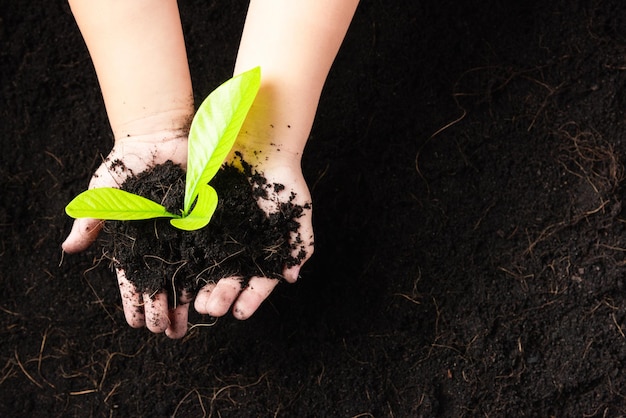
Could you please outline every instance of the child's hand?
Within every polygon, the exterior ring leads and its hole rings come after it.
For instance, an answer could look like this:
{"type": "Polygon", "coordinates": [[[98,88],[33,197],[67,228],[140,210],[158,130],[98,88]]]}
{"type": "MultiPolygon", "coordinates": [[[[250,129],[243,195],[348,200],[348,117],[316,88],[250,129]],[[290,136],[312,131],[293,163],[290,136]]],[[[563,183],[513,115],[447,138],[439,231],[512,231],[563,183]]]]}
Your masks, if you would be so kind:
{"type": "MultiPolygon", "coordinates": [[[[187,159],[187,136],[177,132],[161,132],[163,133],[117,139],[113,149],[96,171],[89,184],[89,188],[110,187],[119,187],[127,177],[140,173],[153,166],[170,160],[185,167],[187,159]]],[[[134,328],[145,326],[153,332],[165,332],[170,338],[180,338],[185,335],[187,328],[188,303],[191,299],[190,295],[182,295],[181,300],[183,304],[170,312],[166,294],[162,293],[152,296],[139,294],[128,280],[122,270],[116,270],[126,321],[134,328]]],[[[71,232],[62,245],[63,250],[68,253],[75,253],[85,250],[97,237],[104,224],[100,219],[75,219],[71,232]]]]}
{"type": "MultiPolygon", "coordinates": [[[[291,203],[305,207],[303,215],[297,219],[300,224],[299,230],[291,235],[291,243],[295,245],[292,255],[297,258],[302,251],[304,255],[299,265],[284,268],[282,274],[286,281],[293,283],[298,279],[301,266],[312,256],[314,245],[312,219],[311,196],[302,174],[298,159],[293,159],[289,161],[276,161],[270,157],[269,161],[264,161],[255,165],[253,169],[264,175],[269,184],[277,183],[286,186],[283,190],[277,193],[272,191],[267,200],[259,199],[258,204],[267,213],[279,211],[279,203],[290,201],[292,194],[296,196],[291,203]]],[[[262,277],[252,277],[247,286],[242,291],[239,277],[226,277],[215,283],[208,284],[199,291],[194,304],[196,310],[200,313],[208,314],[216,317],[225,315],[232,306],[233,315],[241,320],[249,318],[270,294],[279,281],[275,279],[262,277]]]]}

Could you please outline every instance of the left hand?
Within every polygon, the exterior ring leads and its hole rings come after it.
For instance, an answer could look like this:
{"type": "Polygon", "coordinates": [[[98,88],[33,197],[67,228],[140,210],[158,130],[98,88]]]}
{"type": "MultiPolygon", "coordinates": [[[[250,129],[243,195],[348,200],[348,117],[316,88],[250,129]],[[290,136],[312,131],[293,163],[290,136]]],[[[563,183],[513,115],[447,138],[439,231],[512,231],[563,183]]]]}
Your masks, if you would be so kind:
{"type": "MultiPolygon", "coordinates": [[[[282,161],[282,159],[269,157],[267,161],[259,162],[252,168],[265,177],[270,184],[275,183],[285,185],[284,189],[276,194],[273,190],[266,200],[259,197],[258,204],[267,214],[278,211],[279,202],[290,202],[290,197],[294,194],[293,204],[307,207],[298,221],[300,225],[299,230],[291,235],[291,243],[300,243],[294,249],[293,257],[304,250],[304,257],[299,265],[284,268],[282,274],[287,282],[294,283],[299,277],[299,273],[303,263],[307,261],[313,253],[314,241],[312,222],[311,196],[297,159],[282,161]]],[[[263,277],[252,277],[245,288],[241,289],[241,277],[224,277],[216,283],[209,283],[200,290],[196,297],[194,305],[197,312],[217,317],[225,315],[232,306],[233,317],[244,320],[250,317],[270,294],[280,281],[276,279],[263,277]]]]}

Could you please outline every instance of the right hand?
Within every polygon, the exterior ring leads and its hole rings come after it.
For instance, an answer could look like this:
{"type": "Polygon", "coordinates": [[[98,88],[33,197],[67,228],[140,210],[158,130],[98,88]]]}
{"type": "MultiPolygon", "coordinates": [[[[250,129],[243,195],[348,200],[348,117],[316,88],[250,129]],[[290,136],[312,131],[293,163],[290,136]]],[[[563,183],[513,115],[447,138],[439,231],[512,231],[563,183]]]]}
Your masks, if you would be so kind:
{"type": "MultiPolygon", "coordinates": [[[[115,141],[114,147],[96,171],[89,184],[89,189],[104,187],[119,187],[127,177],[140,173],[154,166],[170,160],[186,168],[187,154],[187,136],[178,131],[167,131],[148,135],[124,137],[115,141]]],[[[189,303],[192,299],[191,295],[182,295],[181,299],[183,303],[170,311],[168,307],[167,295],[162,292],[152,296],[147,294],[141,295],[127,279],[123,270],[116,269],[125,316],[130,326],[136,328],[146,326],[150,331],[158,333],[164,332],[171,338],[181,338],[186,334],[189,303]]],[[[76,253],[85,250],[98,236],[103,224],[102,220],[82,218],[75,220],[70,233],[62,245],[63,251],[70,253],[76,253]]]]}

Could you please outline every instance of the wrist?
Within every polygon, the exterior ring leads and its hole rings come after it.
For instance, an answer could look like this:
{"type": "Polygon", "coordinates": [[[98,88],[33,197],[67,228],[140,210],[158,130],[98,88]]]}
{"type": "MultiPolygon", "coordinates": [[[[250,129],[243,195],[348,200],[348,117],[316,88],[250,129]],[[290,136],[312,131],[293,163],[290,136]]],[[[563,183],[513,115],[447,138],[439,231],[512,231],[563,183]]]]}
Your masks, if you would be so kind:
{"type": "Polygon", "coordinates": [[[124,140],[128,138],[151,140],[166,140],[176,138],[185,137],[188,135],[191,122],[193,118],[193,108],[182,107],[183,108],[164,111],[136,119],[130,120],[112,122],[111,126],[116,143],[120,140],[124,140]]]}
{"type": "Polygon", "coordinates": [[[278,167],[285,167],[300,168],[303,149],[301,147],[288,142],[275,139],[264,141],[245,139],[245,136],[240,135],[231,152],[227,160],[238,165],[239,160],[243,160],[252,167],[256,171],[263,172],[278,167]]]}
{"type": "Polygon", "coordinates": [[[116,139],[112,150],[95,172],[88,188],[107,187],[116,187],[121,185],[128,176],[136,175],[156,165],[164,163],[169,160],[186,168],[187,156],[187,134],[181,131],[163,130],[140,135],[130,135],[116,139]]]}

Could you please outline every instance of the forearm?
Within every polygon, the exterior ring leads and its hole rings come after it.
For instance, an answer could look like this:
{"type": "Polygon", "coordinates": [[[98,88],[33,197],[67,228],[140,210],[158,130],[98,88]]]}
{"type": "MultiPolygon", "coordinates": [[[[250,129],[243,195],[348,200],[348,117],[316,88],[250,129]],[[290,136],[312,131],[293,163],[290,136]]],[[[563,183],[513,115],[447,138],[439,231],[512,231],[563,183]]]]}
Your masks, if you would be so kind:
{"type": "Polygon", "coordinates": [[[98,77],[110,123],[115,138],[156,134],[167,132],[187,131],[193,112],[193,95],[183,36],[176,0],[69,0],[70,6],[89,50],[98,77]]]}
{"type": "Polygon", "coordinates": [[[235,73],[239,73],[260,64],[262,71],[262,85],[240,135],[244,139],[243,143],[250,141],[260,148],[272,145],[291,158],[299,160],[311,130],[323,86],[353,16],[359,0],[251,0],[237,59],[235,73]]]}

